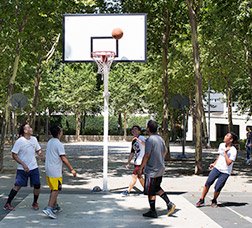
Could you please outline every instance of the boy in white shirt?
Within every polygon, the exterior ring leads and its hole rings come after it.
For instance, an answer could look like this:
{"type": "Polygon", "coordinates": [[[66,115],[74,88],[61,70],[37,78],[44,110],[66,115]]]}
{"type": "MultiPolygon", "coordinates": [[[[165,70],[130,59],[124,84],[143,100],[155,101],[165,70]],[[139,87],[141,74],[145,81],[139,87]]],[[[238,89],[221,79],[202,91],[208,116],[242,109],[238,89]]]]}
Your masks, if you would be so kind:
{"type": "Polygon", "coordinates": [[[207,194],[211,185],[213,184],[216,179],[218,179],[215,185],[214,197],[213,197],[211,206],[213,207],[217,207],[217,199],[228,178],[231,174],[233,166],[233,162],[235,161],[237,155],[237,151],[234,145],[237,142],[238,138],[236,134],[231,132],[232,133],[227,133],[224,138],[224,143],[221,143],[218,150],[219,154],[218,158],[216,159],[214,163],[210,164],[209,169],[211,169],[211,171],[205,184],[200,200],[197,202],[196,207],[201,207],[205,205],[205,197],[207,194]]]}
{"type": "Polygon", "coordinates": [[[15,209],[11,204],[12,201],[17,194],[21,187],[26,187],[28,184],[28,179],[30,179],[30,185],[34,187],[34,199],[32,207],[35,211],[39,209],[38,203],[37,203],[40,191],[40,176],[36,158],[36,153],[42,157],[43,155],[39,144],[36,137],[32,136],[33,131],[29,124],[25,124],[21,125],[19,131],[19,137],[16,141],[11,151],[12,153],[12,158],[18,163],[15,182],[14,186],[11,190],[6,204],[5,204],[3,209],[10,211],[15,209]]]}
{"type": "Polygon", "coordinates": [[[126,168],[128,168],[132,159],[133,159],[134,156],[134,169],[132,173],[132,179],[127,190],[123,192],[122,191],[123,196],[128,196],[132,189],[136,183],[137,179],[138,179],[140,183],[144,188],[144,179],[142,175],[138,175],[138,173],[137,173],[141,164],[145,151],[145,137],[141,135],[141,130],[140,126],[136,125],[135,125],[131,128],[131,132],[134,137],[132,140],[131,152],[129,156],[128,161],[126,165],[126,168]]]}
{"type": "Polygon", "coordinates": [[[42,212],[51,218],[53,219],[57,218],[55,213],[61,211],[61,210],[57,203],[57,198],[58,194],[62,187],[62,169],[63,163],[66,165],[74,177],[76,177],[76,172],[71,165],[66,156],[64,146],[60,141],[61,136],[62,137],[63,133],[62,129],[60,127],[56,126],[51,126],[50,130],[52,137],[48,142],[46,152],[46,163],[45,161],[46,177],[47,183],[50,188],[51,191],[49,199],[48,206],[42,212]]]}

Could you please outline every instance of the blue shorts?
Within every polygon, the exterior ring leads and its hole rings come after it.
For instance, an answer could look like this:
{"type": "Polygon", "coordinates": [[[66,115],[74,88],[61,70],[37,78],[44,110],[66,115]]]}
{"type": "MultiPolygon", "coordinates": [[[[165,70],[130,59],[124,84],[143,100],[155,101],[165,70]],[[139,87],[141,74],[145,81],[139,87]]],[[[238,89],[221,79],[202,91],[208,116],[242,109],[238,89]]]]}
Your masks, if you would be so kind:
{"type": "Polygon", "coordinates": [[[28,173],[23,170],[17,170],[16,175],[15,186],[17,186],[26,187],[28,184],[28,178],[30,178],[30,186],[33,187],[35,185],[40,185],[40,177],[39,170],[37,167],[36,169],[30,170],[28,173]]]}
{"type": "Polygon", "coordinates": [[[149,195],[154,196],[161,190],[161,185],[160,187],[162,180],[162,176],[154,178],[150,177],[147,175],[145,175],[144,192],[145,195],[149,195]]]}
{"type": "Polygon", "coordinates": [[[220,192],[221,190],[224,186],[229,176],[229,174],[220,172],[218,169],[214,168],[213,168],[209,174],[208,178],[205,184],[205,186],[209,188],[214,182],[217,178],[218,179],[215,185],[215,192],[220,192]]]}

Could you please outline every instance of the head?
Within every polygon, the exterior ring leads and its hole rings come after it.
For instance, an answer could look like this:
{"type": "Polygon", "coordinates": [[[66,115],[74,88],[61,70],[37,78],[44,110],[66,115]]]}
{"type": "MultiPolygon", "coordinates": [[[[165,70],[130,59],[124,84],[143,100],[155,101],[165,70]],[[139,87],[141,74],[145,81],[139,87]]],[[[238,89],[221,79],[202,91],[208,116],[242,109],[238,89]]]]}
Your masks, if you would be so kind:
{"type": "Polygon", "coordinates": [[[23,136],[27,136],[25,135],[30,136],[33,134],[33,130],[30,126],[29,124],[25,123],[26,124],[22,124],[19,129],[19,137],[23,136]]]}
{"type": "Polygon", "coordinates": [[[226,134],[224,138],[224,142],[227,144],[229,144],[233,145],[238,143],[238,137],[235,133],[231,132],[230,132],[226,134]]]}
{"type": "Polygon", "coordinates": [[[246,128],[246,131],[251,132],[251,129],[248,125],[246,128]]]}
{"type": "Polygon", "coordinates": [[[63,133],[62,129],[58,126],[54,125],[55,126],[51,126],[50,129],[51,134],[53,137],[54,138],[60,138],[61,137],[63,133]]]}
{"type": "Polygon", "coordinates": [[[136,137],[140,135],[141,133],[141,127],[137,125],[133,125],[131,129],[131,131],[132,135],[136,137]]]}
{"type": "Polygon", "coordinates": [[[153,134],[157,133],[158,127],[158,126],[157,122],[153,120],[149,120],[147,124],[147,132],[153,134]]]}

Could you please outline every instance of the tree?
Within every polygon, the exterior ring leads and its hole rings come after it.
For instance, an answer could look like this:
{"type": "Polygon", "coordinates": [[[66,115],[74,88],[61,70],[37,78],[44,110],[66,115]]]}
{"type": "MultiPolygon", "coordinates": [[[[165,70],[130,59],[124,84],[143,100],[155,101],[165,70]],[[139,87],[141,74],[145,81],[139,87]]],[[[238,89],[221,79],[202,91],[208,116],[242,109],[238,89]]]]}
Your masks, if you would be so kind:
{"type": "Polygon", "coordinates": [[[192,42],[193,52],[194,65],[195,77],[195,106],[194,113],[196,121],[196,131],[195,152],[195,174],[200,174],[202,171],[202,106],[202,77],[200,69],[200,52],[198,39],[197,22],[197,12],[195,8],[200,6],[195,4],[193,0],[186,0],[187,6],[188,6],[189,18],[191,29],[192,42]]]}

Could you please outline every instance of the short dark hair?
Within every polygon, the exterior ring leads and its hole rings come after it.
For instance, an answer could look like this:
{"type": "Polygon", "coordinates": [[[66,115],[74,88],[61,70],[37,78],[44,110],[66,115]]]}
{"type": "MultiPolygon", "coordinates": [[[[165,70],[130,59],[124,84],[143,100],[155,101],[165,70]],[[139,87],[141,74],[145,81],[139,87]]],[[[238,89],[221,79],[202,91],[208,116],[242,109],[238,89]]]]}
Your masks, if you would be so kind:
{"type": "Polygon", "coordinates": [[[149,129],[150,133],[156,133],[158,129],[158,125],[156,121],[152,120],[149,120],[147,124],[147,126],[149,129]]]}
{"type": "Polygon", "coordinates": [[[60,132],[61,132],[61,128],[59,126],[55,125],[54,125],[50,127],[50,131],[51,135],[55,138],[57,138],[60,132]]]}
{"type": "Polygon", "coordinates": [[[132,130],[134,129],[132,128],[137,128],[141,133],[141,127],[138,125],[133,125],[131,129],[132,130]]]}
{"type": "Polygon", "coordinates": [[[24,130],[25,126],[29,123],[24,123],[20,126],[19,130],[18,135],[19,133],[19,137],[24,136],[24,130]]]}
{"type": "Polygon", "coordinates": [[[234,132],[230,132],[231,135],[233,140],[232,144],[237,144],[238,142],[238,137],[234,132]]]}

